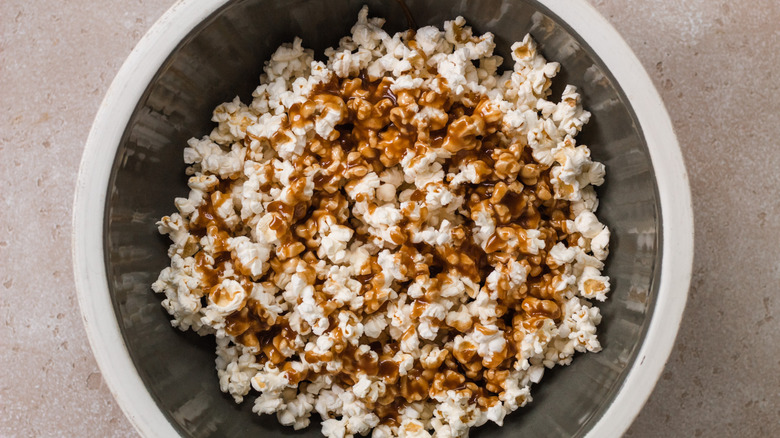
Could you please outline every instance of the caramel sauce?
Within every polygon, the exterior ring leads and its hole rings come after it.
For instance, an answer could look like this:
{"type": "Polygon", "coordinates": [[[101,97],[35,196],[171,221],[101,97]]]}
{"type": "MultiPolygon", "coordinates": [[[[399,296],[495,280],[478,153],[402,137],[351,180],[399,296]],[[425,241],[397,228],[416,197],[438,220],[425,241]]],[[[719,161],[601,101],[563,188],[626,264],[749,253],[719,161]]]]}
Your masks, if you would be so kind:
{"type": "Polygon", "coordinates": [[[461,390],[466,388],[465,383],[465,378],[460,374],[451,370],[447,370],[443,375],[443,379],[442,386],[444,390],[461,390]]]}
{"type": "Polygon", "coordinates": [[[374,276],[373,272],[369,274],[358,275],[354,277],[354,278],[362,284],[364,285],[369,284],[374,277],[374,276]]]}
{"type": "Polygon", "coordinates": [[[488,240],[485,247],[485,253],[492,253],[498,251],[506,246],[506,242],[495,232],[488,240]]]}
{"type": "Polygon", "coordinates": [[[472,394],[470,398],[469,399],[469,404],[476,404],[479,398],[483,397],[485,396],[483,388],[477,388],[476,392],[472,390],[472,394]]]}
{"type": "Polygon", "coordinates": [[[419,300],[419,299],[414,301],[412,310],[411,315],[412,318],[418,318],[423,314],[424,310],[428,307],[428,303],[424,300],[419,300]]]}
{"type": "Polygon", "coordinates": [[[377,371],[378,375],[382,377],[386,380],[392,380],[398,377],[399,368],[397,364],[391,360],[387,359],[379,362],[377,371]]]}
{"type": "MultiPolygon", "coordinates": [[[[205,252],[201,251],[195,254],[195,269],[202,275],[201,288],[205,291],[215,287],[224,272],[227,263],[231,261],[231,255],[227,250],[227,241],[229,234],[225,223],[215,212],[215,207],[212,199],[220,199],[221,192],[215,192],[213,196],[207,196],[204,203],[198,208],[196,220],[190,222],[190,231],[194,236],[202,237],[208,234],[214,241],[215,254],[213,263],[208,262],[205,252]]],[[[226,202],[223,198],[220,202],[226,202]]]]}
{"type": "Polygon", "coordinates": [[[315,188],[321,188],[332,181],[333,180],[333,176],[331,175],[327,175],[323,173],[320,173],[313,178],[313,182],[315,186],[315,188]]]}
{"type": "Polygon", "coordinates": [[[249,331],[253,333],[257,333],[267,328],[266,325],[257,319],[252,317],[250,313],[252,311],[247,307],[245,307],[238,312],[232,314],[226,318],[226,332],[233,336],[239,336],[249,331]]]}
{"type": "MultiPolygon", "coordinates": [[[[485,98],[472,94],[462,102],[453,104],[446,89],[442,92],[405,90],[393,93],[389,78],[370,79],[364,70],[357,78],[340,79],[336,76],[314,88],[309,101],[291,106],[282,128],[269,139],[272,146],[288,141],[288,128],[301,128],[314,124],[320,107],[342,112],[344,116],[329,139],[316,136],[294,163],[296,169],[317,165],[320,170],[313,178],[315,189],[312,199],[301,197],[306,181],[301,171],[289,177],[294,187],[291,204],[276,200],[267,204],[266,211],[274,214],[268,227],[278,233],[280,244],[269,262],[278,273],[292,256],[315,260],[319,244],[315,239],[318,219],[328,214],[343,221],[353,206],[344,194],[345,183],[399,163],[408,151],[422,157],[432,148],[442,148],[454,154],[443,167],[453,173],[461,165],[470,164],[479,169],[481,182],[464,184],[458,189],[466,200],[464,207],[469,213],[479,208],[489,211],[503,209],[506,213],[496,224],[543,230],[547,250],[563,238],[572,246],[580,235],[568,233],[566,221],[573,219],[568,202],[540,196],[544,189],[551,187],[549,169],[525,175],[526,183],[502,193],[512,181],[502,180],[497,169],[503,154],[512,153],[497,132],[501,120],[485,98]],[[410,102],[442,109],[448,114],[444,126],[415,127],[402,107],[410,102]]],[[[388,389],[372,408],[383,424],[398,425],[398,413],[410,403],[426,399],[438,389],[469,392],[469,402],[485,408],[494,403],[501,388],[493,383],[486,389],[473,383],[484,379],[484,371],[508,371],[512,364],[502,356],[490,363],[482,361],[475,345],[466,345],[457,352],[450,350],[438,369],[422,370],[419,359],[404,377],[392,357],[400,349],[396,342],[371,344],[372,351],[362,354],[344,338],[334,311],[340,305],[322,292],[322,279],[316,279],[316,301],[321,304],[328,319],[328,332],[338,340],[327,353],[297,352],[309,363],[340,360],[345,367],[333,377],[344,386],[356,384],[360,374],[382,377],[388,389]]],[[[448,275],[462,275],[482,286],[495,265],[508,259],[507,242],[496,231],[482,247],[475,242],[471,226],[462,226],[452,243],[435,247],[423,243],[409,244],[411,230],[425,222],[429,211],[424,207],[420,209],[421,220],[411,221],[408,210],[392,240],[397,244],[401,270],[410,280],[421,275],[430,277],[434,285],[448,275]]],[[[537,257],[526,257],[529,269],[527,289],[516,295],[499,297],[499,328],[506,331],[508,358],[516,355],[516,327],[538,328],[546,318],[560,319],[561,313],[552,285],[553,275],[543,263],[545,252],[537,257]]],[[[294,370],[287,356],[298,335],[285,320],[267,324],[261,304],[252,301],[227,317],[225,330],[245,345],[258,347],[258,362],[280,364],[293,385],[312,376],[294,370]]],[[[216,253],[212,264],[202,252],[195,254],[195,267],[203,279],[204,293],[219,283],[229,263],[235,264],[225,244],[230,230],[216,212],[229,198],[232,180],[221,181],[217,192],[207,198],[189,225],[192,235],[214,237],[216,253]]],[[[387,292],[383,290],[385,276],[374,255],[369,264],[369,271],[353,277],[359,282],[365,303],[362,313],[368,315],[387,308],[387,292]]],[[[436,296],[427,295],[414,301],[410,317],[417,320],[436,296]]],[[[445,346],[459,331],[440,323],[438,340],[445,346]]],[[[530,148],[518,146],[513,150],[522,164],[534,162],[530,148]]],[[[426,192],[415,189],[409,200],[424,205],[426,192]]],[[[375,201],[361,195],[357,201],[367,203],[370,212],[377,208],[375,201]]],[[[248,279],[241,283],[249,292],[251,284],[248,279]]],[[[353,239],[366,241],[357,231],[353,239]]],[[[268,193],[270,184],[259,188],[268,193]]],[[[276,281],[271,273],[266,281],[276,281]]],[[[477,323],[475,329],[487,330],[477,323]]]]}
{"type": "Polygon", "coordinates": [[[372,359],[372,355],[368,353],[359,356],[356,369],[365,373],[370,376],[376,376],[379,370],[379,364],[377,359],[372,359]]]}
{"type": "Polygon", "coordinates": [[[406,402],[401,398],[394,398],[391,403],[381,404],[377,404],[375,407],[375,412],[380,419],[380,424],[398,427],[399,423],[398,421],[401,410],[406,406],[406,402]]]}
{"type": "Polygon", "coordinates": [[[277,232],[283,231],[286,227],[286,223],[281,219],[278,216],[274,215],[269,225],[269,228],[277,232]]]}
{"type": "Polygon", "coordinates": [[[292,217],[295,208],[291,206],[280,201],[273,201],[266,207],[266,211],[273,213],[278,213],[282,214],[287,217],[292,217]]]}
{"type": "Polygon", "coordinates": [[[422,376],[422,372],[418,369],[414,369],[409,370],[406,376],[401,377],[400,382],[400,386],[401,394],[406,402],[410,403],[422,400],[427,397],[430,384],[429,380],[422,376]]]}

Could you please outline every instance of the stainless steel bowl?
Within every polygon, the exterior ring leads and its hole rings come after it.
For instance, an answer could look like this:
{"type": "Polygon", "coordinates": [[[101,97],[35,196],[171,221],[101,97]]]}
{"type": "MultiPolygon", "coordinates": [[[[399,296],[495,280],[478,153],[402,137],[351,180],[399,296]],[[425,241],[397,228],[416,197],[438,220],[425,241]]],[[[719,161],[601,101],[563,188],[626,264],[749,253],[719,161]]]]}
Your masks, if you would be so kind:
{"type": "MultiPolygon", "coordinates": [[[[265,61],[277,46],[298,36],[319,54],[349,32],[363,3],[370,5],[370,14],[387,18],[386,30],[399,31],[408,25],[397,2],[376,0],[310,1],[247,0],[198,2],[187,0],[174,6],[140,43],[115,80],[98,115],[84,155],[74,209],[74,260],[82,310],[92,346],[108,383],[128,416],[143,434],[206,437],[319,435],[316,424],[300,433],[279,425],[274,417],[251,414],[251,400],[239,406],[220,392],[214,366],[214,340],[173,329],[150,285],[169,262],[165,252],[170,242],[157,234],[155,221],[174,210],[173,198],[188,194],[181,152],[188,138],[209,133],[212,108],[238,95],[248,102],[265,61]]],[[[583,1],[487,0],[483,1],[407,0],[417,25],[439,25],[461,14],[476,31],[495,33],[498,53],[510,61],[509,46],[530,31],[546,57],[563,65],[553,90],[558,96],[567,82],[578,86],[592,118],[577,140],[590,146],[594,157],[607,165],[607,182],[599,191],[599,215],[612,231],[611,255],[605,268],[614,288],[608,301],[600,306],[605,319],[598,330],[603,352],[577,356],[572,365],[548,371],[541,384],[532,387],[533,403],[507,418],[503,427],[487,426],[472,431],[475,436],[540,436],[553,437],[618,435],[626,429],[649,394],[671,349],[687,294],[692,252],[692,221],[686,175],[668,117],[645,72],[615,31],[583,1]]]]}

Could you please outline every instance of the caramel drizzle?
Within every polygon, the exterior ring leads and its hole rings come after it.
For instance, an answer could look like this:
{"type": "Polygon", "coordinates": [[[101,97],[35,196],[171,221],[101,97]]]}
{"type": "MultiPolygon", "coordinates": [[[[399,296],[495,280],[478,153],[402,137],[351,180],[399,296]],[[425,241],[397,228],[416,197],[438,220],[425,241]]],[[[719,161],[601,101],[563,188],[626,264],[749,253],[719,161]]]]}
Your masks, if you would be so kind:
{"type": "MultiPolygon", "coordinates": [[[[391,79],[370,80],[364,71],[357,78],[339,79],[334,74],[331,80],[315,88],[309,101],[291,106],[282,130],[271,138],[271,147],[287,138],[281,131],[314,122],[316,101],[347,113],[330,139],[315,136],[295,163],[294,184],[304,182],[302,168],[320,167],[314,179],[315,193],[311,199],[298,198],[294,205],[275,200],[265,209],[275,215],[270,227],[280,235],[281,245],[270,261],[274,271],[292,257],[317,261],[313,229],[321,216],[343,217],[353,206],[344,193],[344,187],[351,179],[397,165],[408,150],[421,155],[431,148],[444,148],[453,153],[444,170],[451,173],[464,163],[478,164],[486,173],[483,183],[463,185],[458,192],[466,197],[465,210],[504,208],[497,225],[541,229],[548,249],[560,240],[571,242],[573,235],[566,232],[565,221],[572,218],[568,202],[540,196],[543,191],[551,192],[549,169],[538,169],[528,146],[502,144],[499,117],[481,96],[469,96],[460,103],[452,103],[447,92],[404,90],[397,95],[390,90],[391,79]],[[444,126],[416,127],[407,120],[403,105],[410,102],[441,107],[449,116],[444,126]],[[495,171],[503,155],[513,151],[522,155],[516,160],[527,167],[515,177],[524,183],[521,192],[505,190],[508,182],[495,171]],[[499,186],[506,192],[500,199],[494,199],[499,186]]],[[[501,387],[500,376],[511,369],[523,328],[537,327],[544,318],[560,319],[560,299],[550,287],[555,276],[562,273],[544,263],[545,253],[525,258],[530,271],[527,281],[518,294],[500,294],[498,328],[507,334],[507,353],[485,368],[474,350],[454,353],[451,348],[439,366],[428,370],[417,364],[403,377],[392,358],[398,350],[398,343],[372,344],[372,354],[360,355],[353,345],[337,343],[331,352],[319,356],[310,352],[300,354],[308,362],[342,360],[345,368],[335,377],[343,385],[352,386],[362,373],[383,378],[388,391],[372,406],[385,424],[394,424],[402,407],[442,390],[468,391],[471,402],[485,408],[497,402],[501,387]]],[[[452,245],[434,248],[426,244],[409,244],[410,231],[425,221],[425,207],[422,220],[414,223],[405,218],[397,243],[410,279],[422,274],[440,281],[450,274],[464,275],[481,284],[495,264],[508,260],[507,242],[496,232],[483,248],[475,243],[470,227],[460,227],[462,236],[452,245]],[[418,254],[423,256],[425,264],[411,262],[418,254]]],[[[258,347],[258,363],[269,361],[284,368],[293,383],[316,378],[316,374],[294,372],[288,361],[298,356],[286,357],[281,351],[292,346],[297,335],[283,319],[271,325],[258,302],[250,299],[245,306],[227,318],[227,332],[244,345],[258,347]]],[[[190,225],[193,236],[211,235],[216,241],[213,264],[209,262],[202,251],[196,255],[196,269],[201,273],[205,291],[214,287],[222,277],[228,263],[239,264],[224,242],[231,231],[218,216],[212,197],[208,197],[190,225]]],[[[367,315],[385,308],[387,298],[376,295],[384,277],[374,257],[369,270],[355,278],[362,283],[367,315]]],[[[458,332],[441,322],[437,343],[447,346],[458,332]]],[[[336,310],[322,290],[322,280],[315,281],[318,301],[325,303],[327,315],[336,310]]],[[[275,281],[273,271],[256,280],[243,275],[241,283],[251,288],[252,282],[275,281]]],[[[412,317],[418,317],[430,301],[416,300],[412,317]]],[[[425,194],[417,191],[411,200],[422,203],[425,194]]],[[[340,330],[332,317],[328,332],[340,330]]],[[[356,232],[355,240],[368,237],[356,232]]]]}

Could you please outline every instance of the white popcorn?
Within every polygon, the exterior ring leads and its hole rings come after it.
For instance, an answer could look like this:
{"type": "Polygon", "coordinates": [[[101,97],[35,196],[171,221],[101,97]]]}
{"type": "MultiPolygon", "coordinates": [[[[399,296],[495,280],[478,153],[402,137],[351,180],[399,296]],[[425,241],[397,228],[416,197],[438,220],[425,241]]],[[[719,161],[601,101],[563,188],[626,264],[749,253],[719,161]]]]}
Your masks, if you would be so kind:
{"type": "Polygon", "coordinates": [[[421,189],[430,183],[441,182],[444,178],[444,172],[440,163],[436,161],[439,156],[435,153],[429,153],[419,157],[415,152],[411,151],[406,153],[401,163],[403,167],[406,182],[410,183],[414,183],[416,187],[421,189]]]}
{"type": "MultiPolygon", "coordinates": [[[[293,297],[299,297],[301,301],[294,310],[312,327],[313,334],[320,335],[329,327],[329,322],[322,309],[316,302],[314,298],[314,287],[305,283],[297,273],[292,279],[285,291],[285,295],[288,294],[293,297]]],[[[288,302],[292,301],[288,299],[288,302]]]]}
{"type": "Polygon", "coordinates": [[[279,393],[284,389],[289,386],[289,381],[284,372],[270,363],[266,363],[261,371],[255,374],[251,381],[252,387],[259,391],[266,393],[279,393]]]}
{"type": "Polygon", "coordinates": [[[228,346],[227,339],[221,338],[217,344],[217,357],[216,364],[220,385],[223,392],[229,392],[234,398],[237,403],[241,403],[245,395],[249,392],[251,385],[251,380],[258,372],[262,367],[256,363],[254,354],[245,348],[242,352],[238,346],[228,346]]]}
{"type": "Polygon", "coordinates": [[[360,294],[361,284],[352,278],[348,267],[342,266],[332,266],[327,272],[327,278],[323,286],[323,291],[330,295],[334,301],[342,305],[346,305],[352,310],[356,310],[362,307],[364,303],[364,299],[360,294]]]}
{"type": "Polygon", "coordinates": [[[412,90],[420,88],[423,85],[424,79],[419,77],[416,78],[408,74],[406,74],[395,79],[394,83],[390,86],[391,91],[396,92],[402,90],[412,90]]]}
{"type": "Polygon", "coordinates": [[[491,359],[494,354],[504,351],[506,347],[506,341],[503,335],[503,331],[499,330],[495,325],[489,324],[484,326],[480,325],[476,326],[465,338],[455,338],[455,348],[458,349],[459,339],[471,340],[477,347],[477,354],[487,360],[491,359]]]}
{"type": "Polygon", "coordinates": [[[385,183],[380,186],[376,189],[376,194],[378,199],[383,202],[390,202],[395,199],[396,191],[396,187],[389,183],[385,183]]]}
{"type": "Polygon", "coordinates": [[[380,337],[384,331],[388,324],[387,320],[383,314],[376,314],[363,321],[364,330],[364,334],[369,338],[375,339],[380,337]]]}
{"type": "Polygon", "coordinates": [[[574,140],[592,115],[583,108],[577,88],[569,85],[558,102],[552,101],[550,87],[561,66],[544,58],[530,35],[511,46],[514,69],[500,73],[493,34],[475,35],[462,16],[444,23],[443,30],[430,26],[392,36],[382,29],[384,19],[370,18],[364,6],[350,34],[325,51],[328,61],[318,62],[299,38],[278,48],[268,60],[249,106],[237,98],[217,106],[211,117],[216,126],[207,137],[190,139],[184,151],[190,193],[173,201],[178,212],[159,220],[158,231],[169,236],[171,265],[163,270],[151,289],[166,296],[161,302],[177,328],[216,336],[219,388],[240,403],[252,392],[256,395],[252,409],[256,414],[276,414],[279,423],[298,429],[308,427],[314,411],[322,418],[322,433],[329,438],[350,438],[371,433],[374,438],[468,437],[469,429],[491,421],[501,426],[506,416],[531,401],[530,385],[541,382],[546,368],[570,363],[575,352],[600,351],[596,330],[602,316],[589,300],[605,301],[611,280],[602,274],[611,232],[594,214],[599,204],[594,188],[604,182],[605,166],[592,160],[590,149],[574,140]],[[457,385],[433,387],[444,371],[457,385]],[[499,386],[489,379],[490,369],[503,372],[499,386]],[[419,391],[408,400],[400,392],[419,391]]]}
{"type": "Polygon", "coordinates": [[[362,194],[366,195],[370,198],[374,198],[375,190],[381,186],[380,180],[377,174],[373,172],[370,172],[354,184],[348,184],[346,188],[347,194],[354,200],[358,194],[362,194]]]}
{"type": "Polygon", "coordinates": [[[243,304],[247,294],[241,284],[234,280],[230,279],[225,279],[217,286],[216,290],[209,294],[209,309],[213,309],[220,314],[225,315],[229,314],[237,310],[243,304]]]}
{"type": "Polygon", "coordinates": [[[171,267],[165,268],[161,273],[157,281],[153,282],[152,289],[158,293],[164,293],[166,297],[161,304],[173,318],[171,322],[172,326],[176,327],[184,331],[191,328],[196,331],[205,334],[205,327],[201,324],[202,307],[199,297],[195,290],[200,283],[195,277],[194,261],[193,257],[184,258],[174,253],[171,257],[171,267]]]}
{"type": "Polygon", "coordinates": [[[592,212],[588,211],[583,211],[578,215],[574,221],[575,230],[580,233],[585,237],[591,239],[598,235],[604,227],[592,212]]]}
{"type": "Polygon", "coordinates": [[[440,228],[429,227],[414,233],[411,239],[413,243],[417,243],[424,242],[432,246],[441,246],[450,243],[451,239],[450,231],[452,227],[450,222],[446,219],[441,222],[440,228]]]}
{"type": "Polygon", "coordinates": [[[504,404],[505,409],[507,412],[511,412],[525,405],[532,400],[530,392],[529,386],[521,386],[520,382],[522,374],[518,372],[512,372],[505,382],[505,392],[500,397],[504,404]]]}
{"type": "Polygon", "coordinates": [[[580,298],[575,297],[566,302],[563,309],[565,317],[563,326],[569,330],[568,338],[572,340],[575,349],[582,352],[587,351],[600,351],[601,347],[596,337],[596,325],[600,324],[601,316],[598,307],[591,307],[583,304],[580,298]]]}
{"type": "Polygon", "coordinates": [[[279,300],[277,296],[278,288],[269,283],[254,283],[251,293],[249,298],[258,302],[263,308],[267,314],[269,319],[273,322],[285,311],[287,306],[279,300]]]}
{"type": "Polygon", "coordinates": [[[299,394],[292,400],[286,402],[283,409],[277,410],[277,418],[281,424],[291,426],[296,430],[302,429],[308,426],[310,422],[309,418],[313,409],[313,406],[310,402],[305,394],[299,394]]]}
{"type": "Polygon", "coordinates": [[[322,434],[329,438],[345,438],[346,432],[346,419],[339,420],[333,419],[325,419],[322,424],[322,434]]]}
{"type": "Polygon", "coordinates": [[[568,264],[573,262],[576,256],[576,251],[572,248],[567,248],[561,241],[550,249],[549,255],[554,261],[557,265],[563,265],[568,264]]]}
{"type": "Polygon", "coordinates": [[[272,225],[274,222],[279,220],[277,213],[266,213],[260,217],[255,227],[254,236],[257,242],[272,247],[277,245],[280,243],[278,234],[272,225]]]}
{"type": "Polygon", "coordinates": [[[608,246],[610,238],[610,233],[609,228],[605,226],[598,234],[591,239],[591,249],[595,257],[602,261],[606,259],[609,253],[608,246]]]}
{"type": "Polygon", "coordinates": [[[485,244],[490,237],[495,233],[496,224],[492,216],[489,212],[479,211],[474,221],[475,225],[479,228],[475,228],[474,237],[476,242],[481,245],[485,244]]]}
{"type": "Polygon", "coordinates": [[[169,251],[169,257],[173,257],[174,254],[181,256],[185,255],[184,252],[187,245],[193,240],[180,214],[175,213],[170,216],[166,216],[157,222],[158,230],[159,234],[167,234],[173,242],[169,251]]]}
{"type": "Polygon", "coordinates": [[[202,171],[210,172],[222,178],[226,178],[241,172],[246,151],[236,143],[231,147],[230,151],[224,151],[218,145],[206,137],[200,140],[192,138],[188,142],[189,147],[185,148],[184,153],[184,159],[187,164],[199,164],[202,171]]]}
{"type": "Polygon", "coordinates": [[[402,264],[399,262],[398,257],[388,250],[382,250],[377,256],[377,262],[382,268],[383,274],[391,280],[408,281],[409,279],[405,274],[401,272],[402,264]]]}
{"type": "Polygon", "coordinates": [[[580,293],[583,297],[595,299],[599,301],[606,301],[606,295],[610,289],[609,279],[607,277],[601,276],[598,269],[588,266],[583,271],[578,282],[578,286],[580,293]]]}
{"type": "Polygon", "coordinates": [[[353,234],[353,230],[348,227],[334,223],[334,218],[331,216],[323,216],[318,222],[318,233],[321,237],[320,246],[317,251],[319,257],[322,259],[326,257],[334,263],[341,263],[345,261],[347,254],[347,246],[353,234]]]}
{"type": "Polygon", "coordinates": [[[552,116],[553,120],[559,123],[559,128],[567,134],[573,136],[577,134],[590,119],[590,113],[582,109],[580,102],[580,97],[575,86],[567,85],[561,97],[561,102],[556,105],[552,116]]]}
{"type": "Polygon", "coordinates": [[[212,120],[218,123],[218,127],[213,130],[209,137],[214,141],[223,145],[228,145],[245,137],[247,132],[247,127],[257,122],[257,115],[248,107],[242,103],[238,97],[235,97],[233,101],[224,103],[216,108],[213,113],[212,120]]]}
{"type": "Polygon", "coordinates": [[[240,264],[247,269],[252,277],[258,277],[265,273],[268,268],[267,262],[270,256],[271,250],[270,246],[259,242],[253,242],[245,235],[240,237],[232,238],[228,239],[228,247],[235,252],[237,258],[240,264]]]}

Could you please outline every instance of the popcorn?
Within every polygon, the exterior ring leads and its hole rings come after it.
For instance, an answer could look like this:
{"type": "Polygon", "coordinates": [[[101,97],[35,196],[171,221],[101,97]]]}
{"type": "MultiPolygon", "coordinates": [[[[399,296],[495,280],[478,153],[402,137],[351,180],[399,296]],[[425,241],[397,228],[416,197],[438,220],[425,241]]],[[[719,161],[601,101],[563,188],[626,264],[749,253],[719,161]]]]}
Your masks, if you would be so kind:
{"type": "Polygon", "coordinates": [[[209,308],[213,309],[220,314],[230,314],[238,310],[243,304],[247,294],[243,287],[237,281],[230,279],[224,279],[221,283],[214,287],[209,293],[209,308]]]}
{"type": "Polygon", "coordinates": [[[196,172],[207,172],[222,178],[228,178],[237,174],[241,171],[246,151],[236,143],[231,147],[229,151],[224,151],[218,144],[211,141],[207,136],[200,140],[193,138],[188,141],[189,147],[185,148],[184,153],[184,161],[188,164],[192,164],[196,172]]]}
{"type": "Polygon", "coordinates": [[[594,214],[599,204],[593,187],[603,183],[605,170],[575,138],[590,118],[575,87],[567,85],[559,102],[550,101],[550,88],[560,66],[544,59],[530,35],[511,46],[514,70],[500,73],[493,34],[475,35],[462,17],[444,23],[443,30],[430,26],[393,35],[382,30],[384,19],[371,18],[363,7],[351,34],[326,51],[327,62],[318,62],[299,38],[278,48],[270,58],[248,105],[237,98],[217,106],[211,117],[216,126],[208,136],[190,140],[184,152],[190,195],[175,200],[176,212],[159,220],[158,231],[171,237],[170,264],[151,287],[161,295],[174,327],[216,337],[216,367],[221,389],[239,403],[253,395],[255,414],[276,414],[279,423],[299,429],[309,426],[313,411],[322,417],[321,432],[329,438],[345,438],[372,433],[374,437],[466,437],[470,429],[490,421],[501,425],[507,415],[532,401],[530,387],[541,380],[547,367],[569,364],[575,352],[600,351],[596,330],[602,316],[589,300],[605,301],[611,280],[602,274],[611,232],[594,214]]]}

